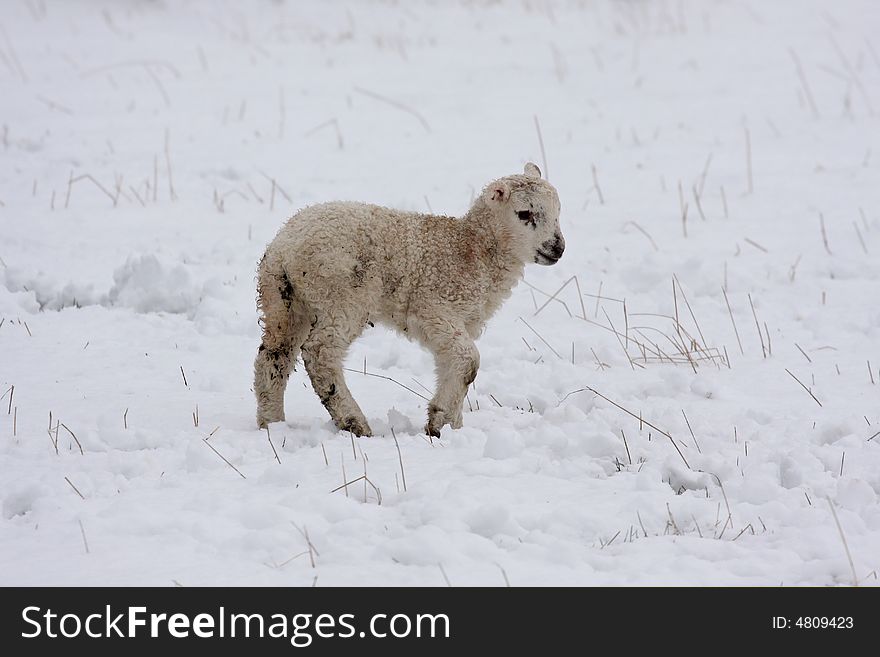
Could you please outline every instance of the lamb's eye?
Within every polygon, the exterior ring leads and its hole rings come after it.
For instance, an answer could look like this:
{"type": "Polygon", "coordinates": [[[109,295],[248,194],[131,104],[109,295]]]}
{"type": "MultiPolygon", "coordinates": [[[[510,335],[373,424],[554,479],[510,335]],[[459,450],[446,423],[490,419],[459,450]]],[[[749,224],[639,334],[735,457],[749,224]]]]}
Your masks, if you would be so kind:
{"type": "Polygon", "coordinates": [[[528,210],[523,210],[516,212],[520,220],[530,224],[534,225],[535,223],[532,212],[528,210]]]}

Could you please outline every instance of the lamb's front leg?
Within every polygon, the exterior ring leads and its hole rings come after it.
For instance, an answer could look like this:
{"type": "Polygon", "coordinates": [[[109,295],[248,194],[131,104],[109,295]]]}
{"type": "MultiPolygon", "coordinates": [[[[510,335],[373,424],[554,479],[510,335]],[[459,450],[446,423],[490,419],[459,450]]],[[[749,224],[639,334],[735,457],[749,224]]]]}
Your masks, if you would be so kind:
{"type": "Polygon", "coordinates": [[[448,423],[455,429],[462,427],[462,407],[468,386],[475,380],[479,365],[479,353],[473,341],[463,326],[453,324],[447,321],[438,321],[422,327],[428,344],[435,357],[438,380],[438,386],[435,394],[428,407],[428,420],[425,431],[430,435],[439,437],[441,428],[448,423]]]}

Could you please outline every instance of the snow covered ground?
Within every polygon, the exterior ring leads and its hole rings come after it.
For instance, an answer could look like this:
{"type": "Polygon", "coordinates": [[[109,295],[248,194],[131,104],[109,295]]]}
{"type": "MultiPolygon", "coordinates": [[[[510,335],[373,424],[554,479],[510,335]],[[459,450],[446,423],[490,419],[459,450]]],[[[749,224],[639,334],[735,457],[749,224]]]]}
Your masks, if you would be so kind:
{"type": "Polygon", "coordinates": [[[483,3],[83,2],[8,1],[0,23],[0,584],[219,585],[505,585],[553,584],[875,585],[880,564],[880,180],[880,6],[875,2],[624,1],[483,3]],[[297,207],[334,198],[459,215],[489,179],[519,171],[528,159],[542,165],[561,194],[567,253],[557,267],[532,267],[478,343],[483,361],[461,428],[431,442],[420,433],[433,380],[430,355],[381,328],[370,329],[351,349],[349,385],[379,436],[354,441],[334,430],[301,369],[293,375],[286,399],[288,422],[258,432],[250,378],[259,335],[254,304],[254,268],[268,240],[297,207]]]}

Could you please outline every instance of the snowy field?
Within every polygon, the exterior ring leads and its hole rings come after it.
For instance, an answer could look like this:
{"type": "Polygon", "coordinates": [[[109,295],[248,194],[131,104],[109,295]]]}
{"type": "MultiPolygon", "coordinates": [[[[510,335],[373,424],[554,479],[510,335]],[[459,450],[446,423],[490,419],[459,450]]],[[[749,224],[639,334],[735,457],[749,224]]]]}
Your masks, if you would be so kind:
{"type": "Polygon", "coordinates": [[[880,559],[880,8],[876,2],[637,1],[368,3],[7,1],[0,28],[0,585],[631,585],[876,585],[880,559]],[[285,397],[288,421],[257,431],[251,369],[259,338],[255,303],[255,263],[285,218],[304,205],[340,198],[460,216],[488,180],[522,170],[532,159],[559,189],[567,251],[557,267],[532,266],[478,342],[483,364],[465,407],[464,426],[431,441],[421,432],[433,384],[433,361],[422,349],[379,327],[367,331],[348,354],[348,383],[378,436],[359,440],[335,431],[300,366],[285,397]]]}

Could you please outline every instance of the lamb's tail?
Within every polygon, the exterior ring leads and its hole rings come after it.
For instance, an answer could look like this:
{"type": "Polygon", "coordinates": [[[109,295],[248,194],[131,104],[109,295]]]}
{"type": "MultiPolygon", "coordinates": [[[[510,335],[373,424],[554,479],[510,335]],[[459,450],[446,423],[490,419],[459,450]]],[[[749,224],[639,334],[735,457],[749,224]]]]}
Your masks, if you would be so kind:
{"type": "Polygon", "coordinates": [[[266,253],[259,263],[257,274],[257,308],[260,315],[259,322],[263,332],[262,344],[266,349],[273,350],[282,349],[288,347],[294,291],[281,263],[266,253]]]}
{"type": "Polygon", "coordinates": [[[299,306],[296,302],[294,289],[280,262],[266,254],[259,263],[257,275],[257,307],[260,315],[259,322],[262,329],[262,339],[256,356],[254,368],[254,389],[257,399],[257,419],[259,426],[284,419],[283,397],[288,377],[295,364],[302,343],[305,339],[301,326],[305,318],[304,313],[298,312],[299,306]]]}

